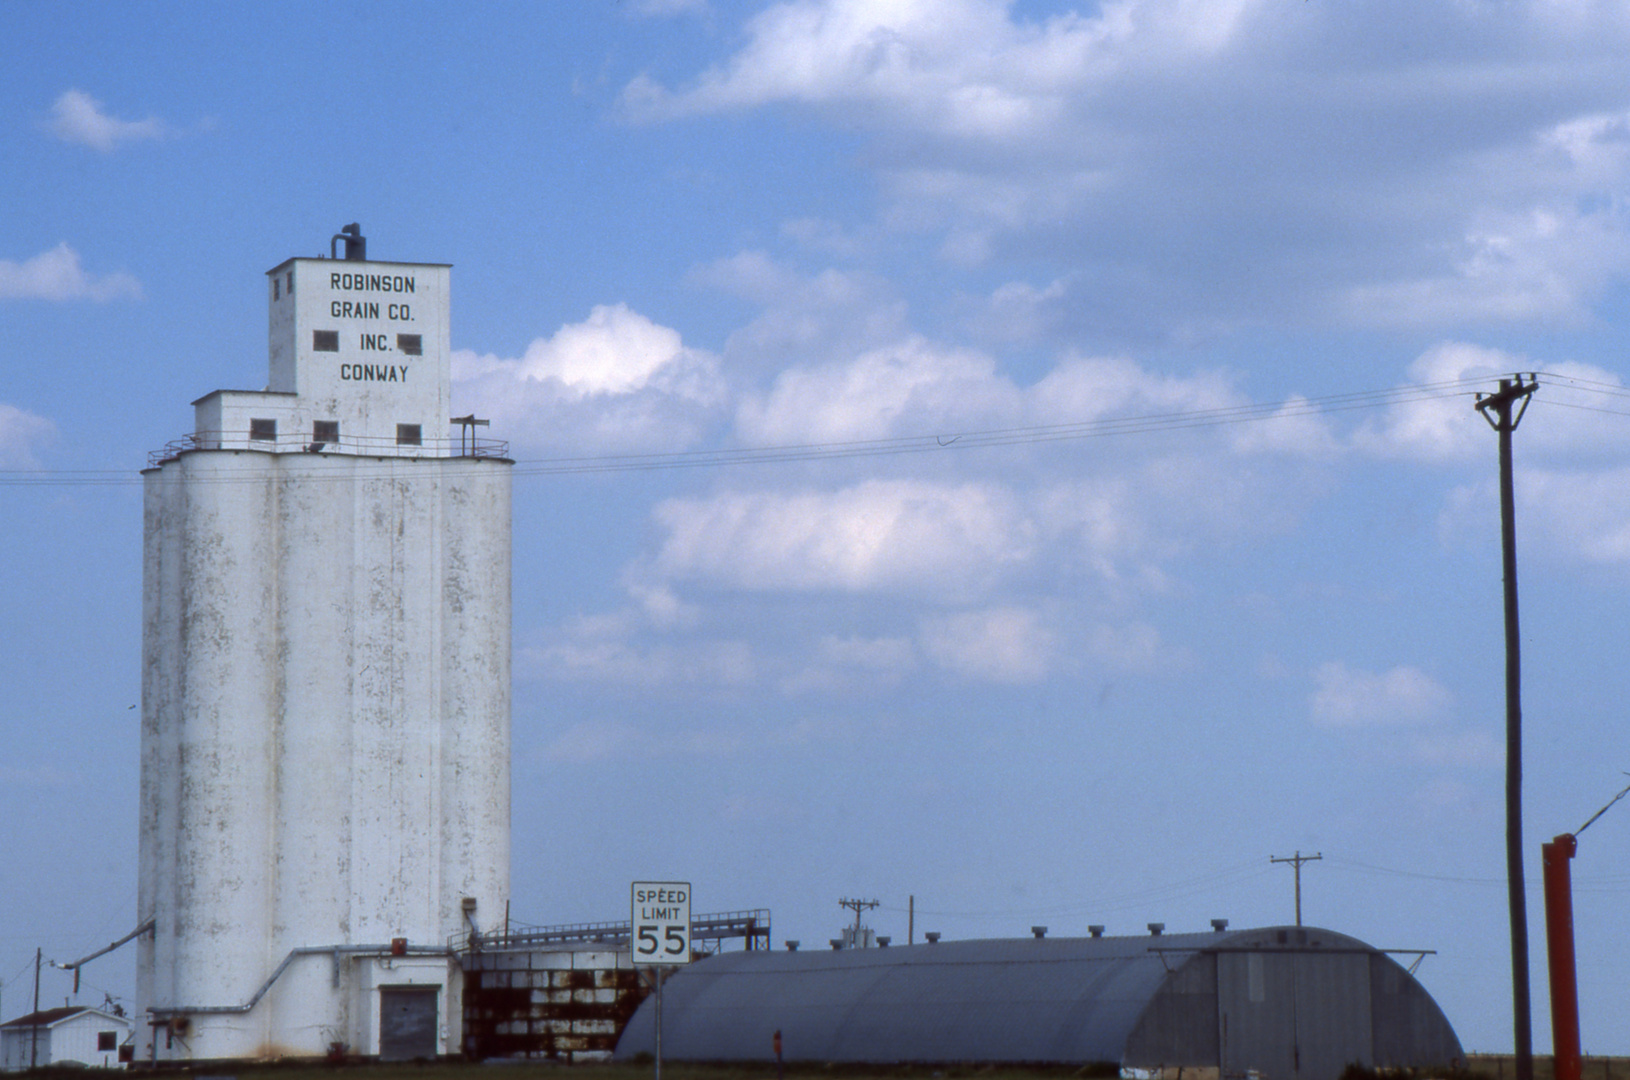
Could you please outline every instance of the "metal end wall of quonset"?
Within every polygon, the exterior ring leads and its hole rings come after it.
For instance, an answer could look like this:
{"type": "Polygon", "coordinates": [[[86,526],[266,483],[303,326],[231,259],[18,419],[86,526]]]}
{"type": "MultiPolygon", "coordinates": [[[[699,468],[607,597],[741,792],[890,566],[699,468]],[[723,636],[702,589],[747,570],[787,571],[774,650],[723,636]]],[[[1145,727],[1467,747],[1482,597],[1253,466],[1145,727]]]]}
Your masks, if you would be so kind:
{"type": "Polygon", "coordinates": [[[501,917],[509,892],[510,463],[494,446],[454,456],[447,406],[446,266],[346,263],[346,289],[332,289],[326,260],[292,260],[278,269],[272,324],[287,331],[268,392],[221,391],[195,402],[202,426],[145,472],[142,780],[138,915],[155,926],[138,944],[139,1057],[154,1062],[324,1055],[336,1046],[366,1055],[425,1056],[459,1052],[463,982],[448,939],[501,917]],[[319,336],[333,292],[357,297],[331,332],[340,342],[373,341],[368,380],[349,378],[362,361],[319,336]],[[375,279],[415,283],[410,309],[370,299],[375,279]],[[375,327],[374,308],[421,321],[375,327]]]}

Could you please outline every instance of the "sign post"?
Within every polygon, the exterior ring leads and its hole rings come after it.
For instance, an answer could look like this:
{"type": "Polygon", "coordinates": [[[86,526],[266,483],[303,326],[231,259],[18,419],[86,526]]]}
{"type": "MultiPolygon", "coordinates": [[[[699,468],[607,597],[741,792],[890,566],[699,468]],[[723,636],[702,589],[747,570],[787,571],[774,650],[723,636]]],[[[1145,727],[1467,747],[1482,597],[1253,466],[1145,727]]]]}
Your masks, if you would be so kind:
{"type": "Polygon", "coordinates": [[[646,882],[631,883],[631,952],[633,965],[647,964],[654,967],[656,1006],[654,1080],[661,1080],[662,1044],[662,987],[664,980],[663,968],[688,963],[691,957],[691,888],[688,882],[646,882]]]}

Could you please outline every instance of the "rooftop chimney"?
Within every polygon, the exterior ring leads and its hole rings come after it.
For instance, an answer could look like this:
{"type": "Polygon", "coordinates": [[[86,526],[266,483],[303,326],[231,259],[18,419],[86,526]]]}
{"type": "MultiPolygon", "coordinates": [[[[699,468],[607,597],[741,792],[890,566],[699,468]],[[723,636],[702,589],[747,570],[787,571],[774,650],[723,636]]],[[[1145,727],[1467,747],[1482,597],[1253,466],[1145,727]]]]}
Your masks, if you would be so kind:
{"type": "Polygon", "coordinates": [[[1034,937],[1039,940],[1045,937],[1048,928],[1045,926],[1033,926],[1030,928],[1034,937]]]}
{"type": "Polygon", "coordinates": [[[789,939],[784,942],[787,951],[792,952],[796,952],[800,944],[799,940],[793,939],[789,939]]]}
{"type": "Polygon", "coordinates": [[[1102,925],[1095,924],[1088,927],[1089,933],[1092,938],[1101,938],[1106,928],[1102,925]]]}
{"type": "Polygon", "coordinates": [[[1214,918],[1209,921],[1215,932],[1221,933],[1226,930],[1229,921],[1225,918],[1214,918]]]}
{"type": "Polygon", "coordinates": [[[1154,922],[1150,922],[1147,926],[1151,936],[1160,936],[1164,929],[1164,923],[1154,922]]]}
{"type": "Polygon", "coordinates": [[[936,943],[940,940],[941,934],[940,932],[925,932],[924,936],[926,941],[930,944],[936,943]]]}

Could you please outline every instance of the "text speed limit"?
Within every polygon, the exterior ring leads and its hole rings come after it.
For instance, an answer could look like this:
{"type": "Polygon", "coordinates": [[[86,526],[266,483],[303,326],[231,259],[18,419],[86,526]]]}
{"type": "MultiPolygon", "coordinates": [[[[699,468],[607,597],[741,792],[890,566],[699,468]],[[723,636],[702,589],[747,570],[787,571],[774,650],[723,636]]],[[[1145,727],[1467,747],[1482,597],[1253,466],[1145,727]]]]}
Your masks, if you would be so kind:
{"type": "Polygon", "coordinates": [[[691,891],[689,882],[633,882],[632,887],[631,921],[632,929],[632,955],[634,964],[656,965],[688,963],[690,959],[691,891]]]}

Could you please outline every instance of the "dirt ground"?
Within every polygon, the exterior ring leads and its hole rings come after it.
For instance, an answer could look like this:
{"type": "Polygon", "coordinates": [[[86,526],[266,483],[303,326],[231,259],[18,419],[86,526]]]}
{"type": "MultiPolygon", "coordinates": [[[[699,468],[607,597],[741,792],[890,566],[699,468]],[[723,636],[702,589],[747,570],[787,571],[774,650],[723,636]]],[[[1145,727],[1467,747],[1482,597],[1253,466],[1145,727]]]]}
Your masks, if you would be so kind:
{"type": "MultiPolygon", "coordinates": [[[[141,1071],[150,1080],[654,1080],[652,1064],[595,1064],[563,1065],[549,1062],[497,1061],[479,1064],[458,1062],[330,1065],[325,1063],[245,1065],[230,1069],[141,1071]]],[[[1103,1067],[1014,1068],[991,1066],[922,1066],[870,1067],[797,1064],[785,1067],[783,1080],[1101,1080],[1110,1071],[1103,1067]]],[[[766,1063],[735,1066],[701,1065],[665,1062],[661,1080],[777,1080],[775,1066],[766,1063]]],[[[1469,1054],[1467,1071],[1478,1080],[1516,1080],[1512,1055],[1469,1054]]],[[[1585,1057],[1581,1080],[1630,1080],[1630,1057],[1585,1057]]],[[[1550,1056],[1535,1055],[1535,1080],[1555,1080],[1550,1056]]],[[[61,1080],[66,1070],[39,1070],[39,1074],[61,1080]]]]}
{"type": "MultiPolygon", "coordinates": [[[[1586,1056],[1582,1059],[1581,1080],[1630,1080],[1630,1057],[1596,1057],[1586,1056]]],[[[1469,1054],[1468,1059],[1468,1070],[1475,1075],[1500,1080],[1515,1080],[1515,1061],[1512,1055],[1469,1054]]],[[[1534,1058],[1535,1080],[1555,1080],[1552,1056],[1536,1054],[1534,1058]]]]}
{"type": "MultiPolygon", "coordinates": [[[[272,1064],[243,1066],[235,1069],[142,1071],[141,1075],[152,1080],[654,1080],[652,1064],[589,1064],[567,1065],[545,1062],[497,1061],[477,1064],[456,1062],[387,1064],[272,1064]]],[[[784,1080],[1102,1080],[1107,1071],[1103,1067],[1007,1068],[989,1066],[887,1067],[788,1065],[784,1070],[784,1080]]],[[[661,1080],[778,1080],[775,1065],[767,1063],[733,1066],[663,1063],[661,1080]]]]}

